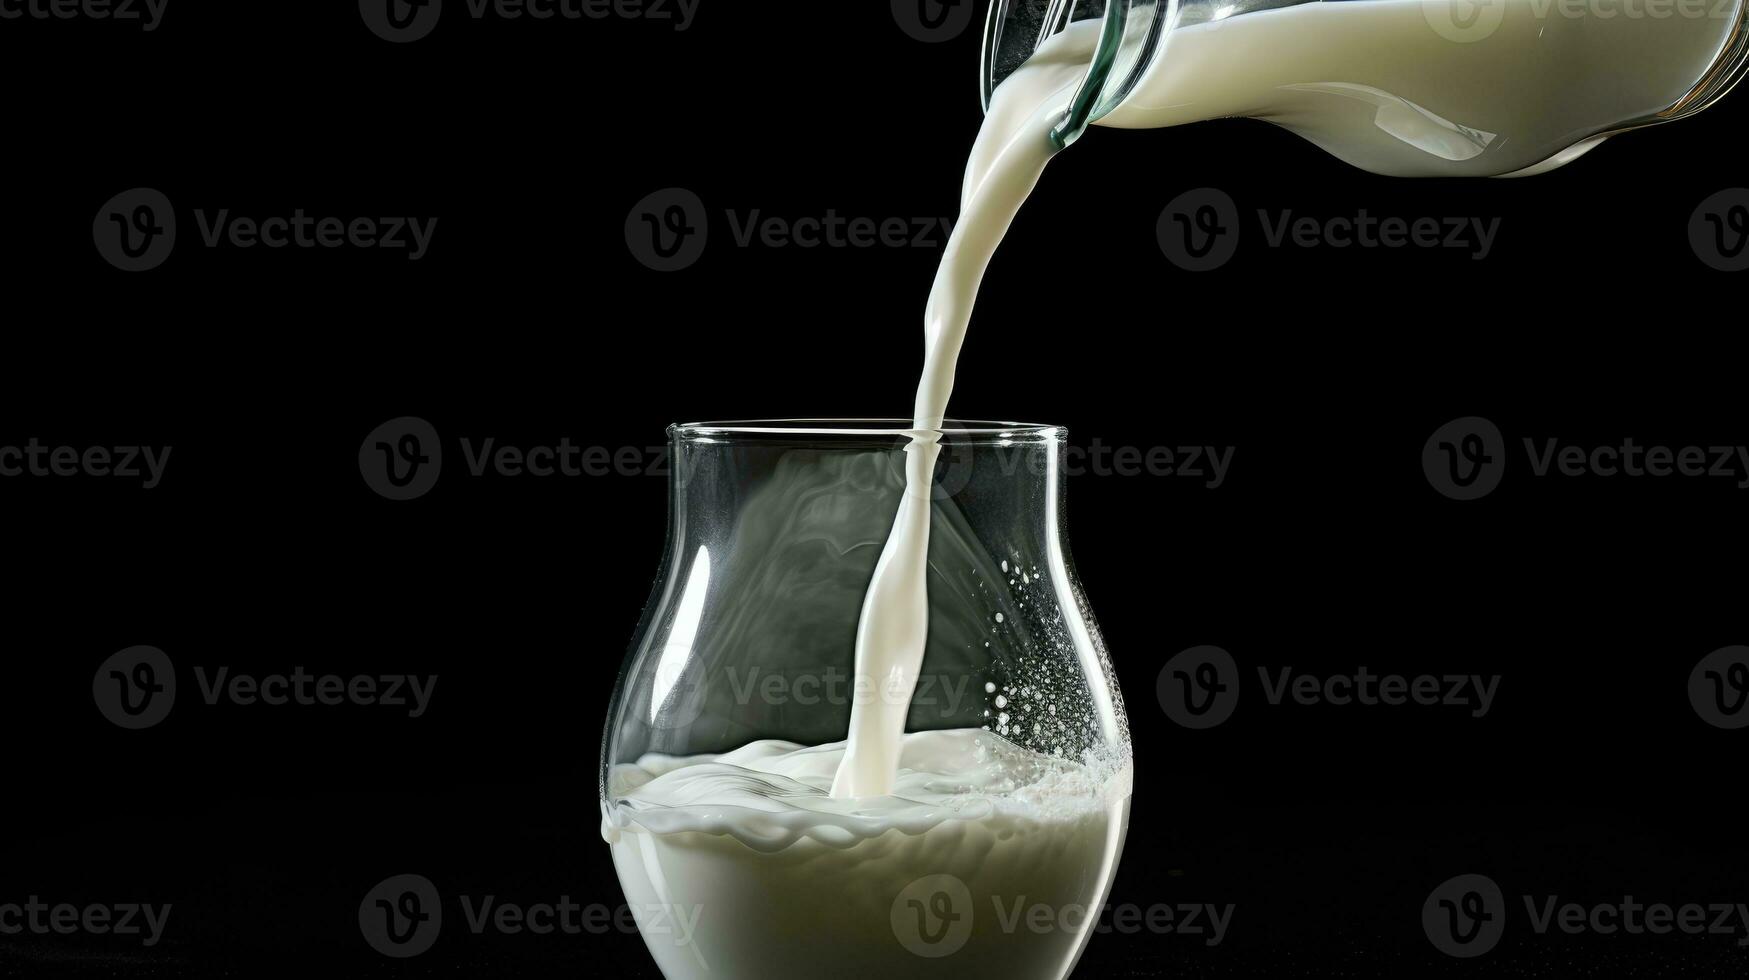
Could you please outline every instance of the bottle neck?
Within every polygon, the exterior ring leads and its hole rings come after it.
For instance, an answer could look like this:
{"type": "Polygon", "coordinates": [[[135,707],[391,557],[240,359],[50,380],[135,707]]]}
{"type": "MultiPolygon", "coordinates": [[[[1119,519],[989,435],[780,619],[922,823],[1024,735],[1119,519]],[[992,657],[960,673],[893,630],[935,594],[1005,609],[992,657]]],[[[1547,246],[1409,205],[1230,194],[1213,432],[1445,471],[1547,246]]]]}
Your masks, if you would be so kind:
{"type": "Polygon", "coordinates": [[[1071,28],[1099,33],[1085,74],[1064,117],[1051,136],[1059,149],[1077,140],[1087,127],[1112,111],[1127,98],[1158,51],[1178,5],[1177,0],[1108,0],[1104,3],[1072,3],[1067,0],[992,0],[981,57],[982,95],[986,112],[997,86],[1031,57],[1046,41],[1071,28]]]}

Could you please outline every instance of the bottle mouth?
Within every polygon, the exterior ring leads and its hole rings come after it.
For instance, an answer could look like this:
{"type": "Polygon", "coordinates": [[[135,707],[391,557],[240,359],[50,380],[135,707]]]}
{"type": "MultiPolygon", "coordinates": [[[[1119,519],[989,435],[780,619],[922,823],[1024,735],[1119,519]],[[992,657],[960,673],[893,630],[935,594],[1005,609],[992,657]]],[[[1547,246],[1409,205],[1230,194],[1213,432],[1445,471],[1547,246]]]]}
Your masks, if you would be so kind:
{"type": "Polygon", "coordinates": [[[778,419],[698,422],[671,425],[667,430],[672,441],[689,444],[748,443],[838,444],[871,442],[882,445],[892,445],[918,436],[933,435],[944,444],[1014,445],[1060,441],[1066,434],[1065,427],[1035,423],[947,419],[939,429],[918,430],[910,419],[778,419]]]}
{"type": "Polygon", "coordinates": [[[1113,111],[1129,95],[1155,56],[1178,5],[1178,0],[991,0],[980,64],[983,106],[987,112],[996,87],[1023,64],[1044,43],[1076,22],[1099,19],[1099,40],[1081,82],[1064,117],[1050,136],[1059,150],[1078,139],[1087,126],[1113,111]]]}

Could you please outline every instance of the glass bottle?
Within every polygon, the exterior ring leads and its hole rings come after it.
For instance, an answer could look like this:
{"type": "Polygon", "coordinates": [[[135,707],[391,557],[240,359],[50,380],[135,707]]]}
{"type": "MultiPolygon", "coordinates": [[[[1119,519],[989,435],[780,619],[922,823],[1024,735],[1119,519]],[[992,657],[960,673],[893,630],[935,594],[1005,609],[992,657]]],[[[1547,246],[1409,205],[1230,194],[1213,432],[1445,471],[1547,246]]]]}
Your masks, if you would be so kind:
{"type": "Polygon", "coordinates": [[[1362,169],[1398,176],[1526,176],[1564,166],[1613,135],[1687,117],[1715,103],[1749,71],[1749,9],[1743,0],[1168,0],[991,0],[980,73],[986,109],[995,88],[1047,41],[1069,31],[1088,52],[1088,70],[1054,138],[1060,148],[1075,140],[1091,122],[1121,128],[1154,128],[1222,117],[1257,117],[1285,127],[1362,169]]]}

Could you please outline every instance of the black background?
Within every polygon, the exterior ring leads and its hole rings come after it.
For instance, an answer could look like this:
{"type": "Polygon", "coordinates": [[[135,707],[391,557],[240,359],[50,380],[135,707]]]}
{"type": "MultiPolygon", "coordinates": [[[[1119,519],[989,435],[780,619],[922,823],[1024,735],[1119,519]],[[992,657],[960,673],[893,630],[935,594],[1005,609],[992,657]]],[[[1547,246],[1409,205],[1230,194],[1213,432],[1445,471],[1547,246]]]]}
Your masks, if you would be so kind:
{"type": "MultiPolygon", "coordinates": [[[[0,936],[0,970],[12,974],[656,975],[636,935],[475,936],[454,925],[419,959],[381,958],[358,935],[358,900],[388,874],[424,873],[444,892],[520,902],[621,902],[599,831],[594,771],[609,688],[660,558],[666,513],[660,476],[469,479],[457,459],[428,496],[394,503],[368,489],[356,460],[364,435],[397,415],[428,419],[447,441],[656,447],[667,423],[705,418],[902,416],[919,363],[918,322],[938,248],[737,248],[722,215],[951,217],[978,116],[976,26],[941,44],[909,38],[886,4],[701,4],[691,30],[645,20],[472,20],[456,0],[427,39],[391,45],[364,28],[356,5],[171,3],[158,30],[87,20],[0,20],[11,197],[0,232],[6,294],[0,444],[174,446],[163,485],[84,477],[0,478],[7,632],[0,901],[173,903],[159,946],[108,936],[0,936]],[[437,673],[426,717],[362,708],[207,707],[196,696],[194,664],[251,672],[437,673]],[[439,218],[431,252],[201,248],[194,210],[439,218]],[[90,678],[103,658],[135,643],[162,647],[179,665],[179,708],[157,728],[124,732],[94,710],[90,678]],[[173,255],[146,274],[111,269],[93,248],[92,217],[111,196],[137,186],[164,191],[183,225],[173,255]],[[653,273],[627,251],[626,216],[647,193],[690,188],[711,212],[711,241],[690,269],[653,273]]],[[[953,405],[956,416],[1062,422],[1078,445],[1235,446],[1233,472],[1218,490],[1186,477],[1079,477],[1069,483],[1070,540],[1125,689],[1139,774],[1132,827],[1113,902],[1235,904],[1225,941],[1151,934],[1097,936],[1076,975],[1744,975],[1741,936],[1535,936],[1518,900],[1749,902],[1740,806],[1744,734],[1708,727],[1686,700],[1688,673],[1707,652],[1744,641],[1743,496],[1734,479],[1533,478],[1521,440],[1711,446],[1744,443],[1735,280],[1697,260],[1686,229],[1701,199],[1745,181],[1735,148],[1745,104],[1730,98],[1694,119],[1617,138],[1558,173],[1516,181],[1394,180],[1352,170],[1284,131],[1243,119],[1154,132],[1096,131],[1054,163],[987,275],[953,405]],[[1503,675],[1495,709],[1265,706],[1255,687],[1226,726],[1192,733],[1166,719],[1153,687],[1166,658],[1198,643],[1224,646],[1244,668],[1503,675]],[[1164,203],[1199,186],[1224,189],[1244,212],[1501,218],[1495,250],[1268,248],[1253,234],[1225,268],[1193,276],[1168,264],[1154,234],[1164,203]],[[1447,959],[1422,934],[1419,908],[1435,884],[1471,871],[1500,881],[1513,915],[1502,945],[1482,961],[1447,959]],[[1472,503],[1445,499],[1422,476],[1421,448],[1436,427],[1469,414],[1496,422],[1512,456],[1498,491],[1472,503]]]]}

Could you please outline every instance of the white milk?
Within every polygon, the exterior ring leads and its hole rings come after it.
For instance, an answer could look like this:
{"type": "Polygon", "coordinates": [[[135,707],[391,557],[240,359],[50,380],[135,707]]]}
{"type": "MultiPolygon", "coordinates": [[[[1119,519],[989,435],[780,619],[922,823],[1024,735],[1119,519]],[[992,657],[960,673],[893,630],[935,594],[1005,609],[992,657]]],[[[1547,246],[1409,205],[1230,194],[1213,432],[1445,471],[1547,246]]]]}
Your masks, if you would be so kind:
{"type": "MultiPolygon", "coordinates": [[[[1718,59],[1741,16],[1741,0],[1584,0],[1586,12],[1572,17],[1575,0],[1489,0],[1451,4],[1417,0],[1344,0],[1301,4],[1177,28],[1132,94],[1101,125],[1128,128],[1156,128],[1227,116],[1257,117],[1287,128],[1358,168],[1398,176],[1480,176],[1508,174],[1559,159],[1563,152],[1625,122],[1664,112],[1689,94],[1718,59]]],[[[1082,29],[1078,47],[1090,52],[1093,37],[1082,29]]]]}
{"type": "MultiPolygon", "coordinates": [[[[812,747],[763,740],[716,757],[648,757],[611,769],[602,830],[647,944],[668,980],[829,977],[838,980],[990,976],[1014,980],[1058,980],[1070,971],[1087,937],[1088,913],[1102,903],[1125,833],[1132,776],[1127,743],[1078,760],[1037,754],[987,731],[903,732],[927,637],[926,579],[931,477],[957,359],[981,279],[994,250],[1054,152],[1048,135],[1066,108],[1092,49],[1094,25],[1083,22],[1053,39],[999,87],[967,164],[960,221],[947,244],[926,311],[926,362],[916,395],[905,494],[864,600],[856,643],[857,674],[885,691],[854,702],[848,742],[812,747]]],[[[1127,102],[1102,122],[1117,127],[1157,127],[1231,115],[1255,116],[1288,128],[1350,162],[1382,173],[1444,175],[1508,173],[1572,159],[1598,132],[1680,101],[1720,51],[1732,18],[1572,18],[1538,10],[1544,0],[1507,0],[1501,21],[1485,39],[1459,44],[1432,26],[1446,9],[1414,0],[1349,0],[1307,4],[1180,28],[1127,102]]]]}
{"type": "Polygon", "coordinates": [[[828,792],[843,755],[843,744],[813,747],[763,740],[718,757],[647,757],[609,771],[609,793],[621,802],[607,812],[603,827],[628,904],[638,914],[643,937],[667,980],[718,978],[873,980],[998,977],[1008,980],[1056,980],[1067,975],[1096,922],[1127,823],[1130,776],[1126,758],[1079,763],[1031,752],[985,730],[912,733],[903,738],[893,796],[849,802],[828,792]]]}

